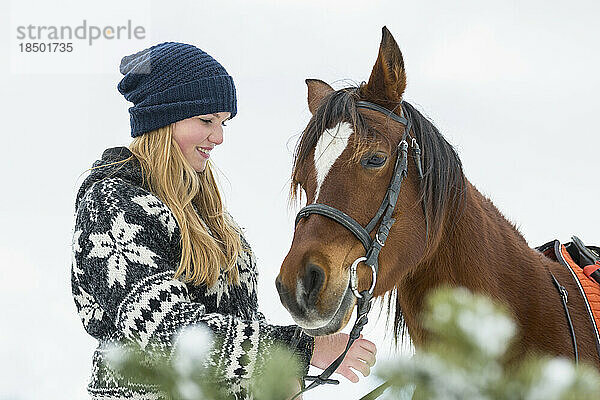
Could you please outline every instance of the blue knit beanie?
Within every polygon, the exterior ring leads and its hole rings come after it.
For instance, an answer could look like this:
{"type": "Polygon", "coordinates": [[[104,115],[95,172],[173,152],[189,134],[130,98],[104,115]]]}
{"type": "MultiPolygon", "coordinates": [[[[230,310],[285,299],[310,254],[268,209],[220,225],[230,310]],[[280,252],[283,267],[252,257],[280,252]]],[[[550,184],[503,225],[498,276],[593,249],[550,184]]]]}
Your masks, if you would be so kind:
{"type": "Polygon", "coordinates": [[[233,80],[222,65],[205,52],[192,45],[174,42],[165,42],[122,58],[119,70],[124,76],[118,85],[119,92],[123,94],[127,100],[133,102],[134,106],[129,108],[131,129],[131,136],[135,137],[178,121],[198,115],[209,114],[220,112],[231,112],[231,118],[237,114],[236,92],[233,80]]]}

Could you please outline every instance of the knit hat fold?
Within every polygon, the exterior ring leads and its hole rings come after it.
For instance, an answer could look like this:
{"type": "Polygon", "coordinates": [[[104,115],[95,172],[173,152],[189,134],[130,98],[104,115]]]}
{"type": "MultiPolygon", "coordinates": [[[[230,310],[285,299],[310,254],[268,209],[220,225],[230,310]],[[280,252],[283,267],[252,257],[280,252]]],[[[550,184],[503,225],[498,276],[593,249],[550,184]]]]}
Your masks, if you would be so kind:
{"type": "Polygon", "coordinates": [[[131,136],[135,137],[178,121],[198,115],[209,114],[220,112],[230,112],[232,119],[237,112],[237,103],[235,86],[232,78],[222,66],[208,54],[192,45],[172,42],[165,42],[125,57],[121,60],[120,71],[125,75],[118,85],[118,90],[135,105],[129,109],[131,129],[131,136]]]}

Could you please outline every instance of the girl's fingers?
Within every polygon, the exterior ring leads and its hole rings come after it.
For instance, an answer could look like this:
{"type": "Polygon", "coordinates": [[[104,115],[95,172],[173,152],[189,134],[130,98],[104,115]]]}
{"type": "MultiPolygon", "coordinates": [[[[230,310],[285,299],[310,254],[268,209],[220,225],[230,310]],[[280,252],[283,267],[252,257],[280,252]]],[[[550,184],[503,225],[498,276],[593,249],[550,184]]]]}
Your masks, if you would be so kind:
{"type": "Polygon", "coordinates": [[[336,372],[340,374],[353,383],[359,382],[359,377],[353,370],[359,371],[365,377],[369,375],[371,367],[374,366],[376,359],[375,355],[377,351],[376,345],[372,342],[363,338],[362,333],[352,346],[345,360],[336,372]]]}
{"type": "Polygon", "coordinates": [[[349,380],[354,383],[357,383],[359,380],[358,376],[346,366],[340,366],[336,372],[342,375],[349,380]]]}
{"type": "Polygon", "coordinates": [[[360,372],[365,377],[369,375],[370,373],[370,366],[366,363],[362,361],[357,359],[358,360],[353,360],[353,361],[350,366],[354,369],[360,372]]]}
{"type": "Polygon", "coordinates": [[[369,367],[373,367],[375,365],[376,359],[375,355],[371,352],[361,347],[357,347],[356,349],[352,349],[352,355],[351,355],[354,359],[354,357],[363,361],[369,365],[369,367]]]}
{"type": "Polygon", "coordinates": [[[372,342],[366,339],[357,339],[355,343],[359,346],[373,353],[374,355],[377,352],[376,345],[372,342]]]}

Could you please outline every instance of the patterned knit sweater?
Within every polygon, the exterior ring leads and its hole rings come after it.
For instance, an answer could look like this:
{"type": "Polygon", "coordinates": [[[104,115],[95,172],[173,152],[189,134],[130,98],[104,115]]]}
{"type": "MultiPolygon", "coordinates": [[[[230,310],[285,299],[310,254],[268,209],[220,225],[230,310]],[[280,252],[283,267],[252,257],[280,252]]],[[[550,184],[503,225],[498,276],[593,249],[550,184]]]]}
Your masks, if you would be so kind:
{"type": "MultiPolygon", "coordinates": [[[[286,346],[298,355],[306,372],[315,341],[294,326],[270,326],[258,310],[256,289],[257,273],[254,255],[250,252],[241,253],[237,263],[241,285],[227,285],[227,275],[222,273],[214,287],[194,286],[173,278],[181,254],[179,229],[175,217],[167,206],[151,193],[143,181],[140,164],[136,158],[126,163],[94,169],[79,189],[76,201],[76,218],[72,246],[72,291],[77,310],[86,331],[100,342],[92,359],[92,376],[87,389],[93,399],[162,399],[164,395],[154,386],[131,384],[106,364],[106,353],[112,344],[135,345],[147,351],[157,351],[171,358],[178,331],[188,326],[199,324],[210,329],[219,343],[207,357],[207,366],[219,368],[222,384],[235,399],[251,399],[248,389],[249,378],[260,372],[260,367],[269,356],[269,349],[276,343],[286,346]]],[[[108,148],[94,167],[108,164],[129,157],[132,153],[125,147],[108,148]]],[[[243,247],[249,247],[240,231],[243,247]]]]}

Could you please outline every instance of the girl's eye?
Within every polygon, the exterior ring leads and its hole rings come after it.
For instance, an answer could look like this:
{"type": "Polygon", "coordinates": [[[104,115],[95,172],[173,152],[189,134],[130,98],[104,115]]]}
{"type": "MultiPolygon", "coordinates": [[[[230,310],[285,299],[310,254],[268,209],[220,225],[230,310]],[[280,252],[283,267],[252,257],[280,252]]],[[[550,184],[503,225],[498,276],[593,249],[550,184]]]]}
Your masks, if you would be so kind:
{"type": "Polygon", "coordinates": [[[382,167],[385,163],[387,159],[387,155],[383,153],[379,152],[378,153],[372,154],[366,157],[361,160],[361,165],[366,168],[377,168],[382,167]]]}
{"type": "MultiPolygon", "coordinates": [[[[200,120],[204,123],[209,124],[213,122],[213,120],[211,119],[204,119],[200,118],[200,120]]],[[[220,124],[223,126],[228,126],[224,123],[226,122],[224,121],[220,124]]]]}

